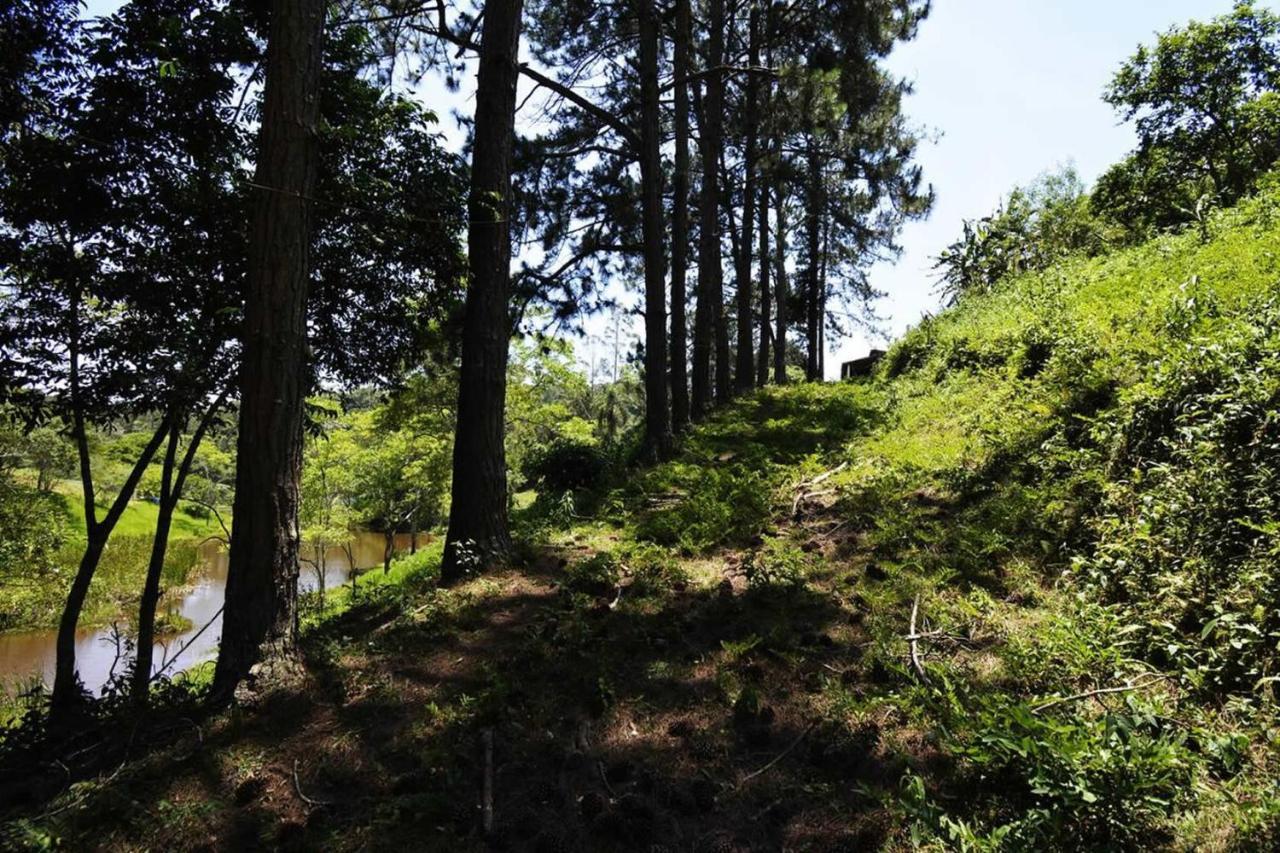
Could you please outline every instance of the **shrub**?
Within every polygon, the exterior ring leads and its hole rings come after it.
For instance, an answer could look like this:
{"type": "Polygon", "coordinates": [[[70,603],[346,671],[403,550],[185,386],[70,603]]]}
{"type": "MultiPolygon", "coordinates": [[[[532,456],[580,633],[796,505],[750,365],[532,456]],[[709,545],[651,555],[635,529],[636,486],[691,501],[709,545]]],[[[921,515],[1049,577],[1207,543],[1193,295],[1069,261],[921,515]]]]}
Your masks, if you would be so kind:
{"type": "Polygon", "coordinates": [[[728,542],[742,542],[758,534],[772,510],[774,483],[769,475],[745,465],[733,464],[695,468],[687,493],[671,505],[654,510],[642,517],[637,527],[637,538],[668,546],[677,546],[690,551],[701,551],[728,542]]]}
{"type": "Polygon", "coordinates": [[[754,590],[796,590],[804,585],[810,566],[810,557],[792,542],[782,538],[766,537],[761,548],[749,555],[744,564],[749,587],[754,590]]]}
{"type": "Polygon", "coordinates": [[[609,459],[594,442],[572,437],[559,437],[546,447],[535,451],[526,467],[526,472],[530,485],[545,491],[557,494],[578,489],[594,489],[602,484],[609,468],[609,459]]]}

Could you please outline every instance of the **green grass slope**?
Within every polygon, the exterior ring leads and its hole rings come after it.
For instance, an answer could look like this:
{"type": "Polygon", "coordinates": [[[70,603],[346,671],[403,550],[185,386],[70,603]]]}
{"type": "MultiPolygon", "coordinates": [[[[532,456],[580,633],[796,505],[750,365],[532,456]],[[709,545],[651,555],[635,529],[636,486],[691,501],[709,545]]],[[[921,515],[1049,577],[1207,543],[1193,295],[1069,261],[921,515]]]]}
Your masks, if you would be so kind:
{"type": "Polygon", "coordinates": [[[26,777],[2,835],[16,846],[62,845],[70,849],[576,850],[1274,850],[1280,838],[1275,686],[1280,594],[1280,192],[1272,191],[1212,222],[1208,240],[1183,235],[1092,261],[1073,261],[969,299],[905,336],[867,383],[767,389],[731,405],[684,438],[679,456],[598,495],[546,496],[516,514],[519,563],[444,591],[433,587],[438,549],[364,578],[306,617],[303,674],[233,712],[103,740],[92,758],[26,777]],[[492,832],[483,834],[485,776],[492,792],[492,832]],[[136,743],[160,745],[140,759],[136,743]]]}

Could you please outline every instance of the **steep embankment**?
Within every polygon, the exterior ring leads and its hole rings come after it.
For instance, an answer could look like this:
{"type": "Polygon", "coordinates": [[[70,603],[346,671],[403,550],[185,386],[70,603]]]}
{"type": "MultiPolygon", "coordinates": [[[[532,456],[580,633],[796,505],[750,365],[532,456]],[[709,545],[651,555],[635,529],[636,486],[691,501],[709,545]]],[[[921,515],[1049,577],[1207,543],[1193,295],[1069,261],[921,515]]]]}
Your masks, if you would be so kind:
{"type": "Polygon", "coordinates": [[[108,849],[185,848],[622,850],[1099,849],[1268,849],[1276,843],[1280,804],[1273,742],[1280,554],[1280,193],[1271,193],[1212,222],[1207,242],[1196,233],[1008,282],[918,328],[892,349],[877,377],[865,384],[768,390],[734,405],[686,439],[678,460],[637,475],[596,501],[542,500],[520,517],[523,567],[437,592],[429,559],[366,579],[355,602],[339,593],[307,634],[305,681],[182,734],[177,744],[126,766],[97,757],[111,775],[56,795],[44,816],[9,823],[11,838],[108,849]]]}

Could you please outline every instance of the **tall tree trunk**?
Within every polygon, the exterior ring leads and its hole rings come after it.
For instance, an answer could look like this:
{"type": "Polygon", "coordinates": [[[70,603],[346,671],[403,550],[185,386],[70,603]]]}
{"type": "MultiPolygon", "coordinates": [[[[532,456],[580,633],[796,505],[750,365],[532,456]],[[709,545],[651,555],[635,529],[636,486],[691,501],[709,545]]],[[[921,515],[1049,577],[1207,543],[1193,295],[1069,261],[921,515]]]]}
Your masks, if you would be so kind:
{"type": "Polygon", "coordinates": [[[710,123],[705,96],[699,103],[699,147],[702,175],[699,190],[699,228],[698,267],[694,327],[691,414],[694,421],[702,420],[712,407],[714,390],[712,364],[718,314],[722,314],[723,306],[718,294],[722,288],[718,282],[722,274],[720,263],[720,228],[718,184],[719,154],[715,135],[709,128],[710,123]]]}
{"type": "Polygon", "coordinates": [[[667,360],[664,226],[662,200],[661,134],[659,92],[659,26],[653,0],[636,0],[639,36],[641,115],[640,144],[645,293],[645,366],[646,411],[645,434],[646,452],[654,459],[666,458],[670,449],[671,435],[668,407],[666,364],[667,360]]]}
{"type": "Polygon", "coordinates": [[[769,222],[769,200],[768,183],[762,174],[760,183],[759,216],[759,248],[758,252],[760,275],[760,322],[759,327],[760,343],[757,361],[757,385],[761,387],[767,384],[769,379],[771,351],[770,343],[773,333],[771,326],[772,302],[770,271],[771,266],[769,222]]]}
{"type": "Polygon", "coordinates": [[[466,297],[460,382],[453,461],[452,500],[441,575],[442,584],[456,583],[468,569],[505,563],[511,547],[507,513],[508,498],[504,442],[505,398],[510,323],[509,314],[511,177],[522,0],[490,0],[486,3],[478,73],[469,204],[469,255],[470,281],[466,297]]]}
{"type": "Polygon", "coordinates": [[[820,379],[819,303],[821,238],[821,166],[816,141],[811,135],[807,155],[808,176],[806,224],[807,252],[808,258],[805,294],[807,355],[806,362],[806,377],[810,382],[820,379]]]}
{"type": "MultiPolygon", "coordinates": [[[[753,352],[752,278],[751,274],[754,236],[757,166],[757,146],[759,78],[757,73],[753,70],[748,72],[745,87],[744,119],[745,123],[743,205],[741,235],[738,265],[737,322],[737,342],[735,387],[738,392],[749,391],[755,384],[755,362],[753,352]]],[[[759,9],[753,3],[749,14],[748,37],[748,64],[754,70],[759,64],[759,9]]]]}
{"type": "Polygon", "coordinates": [[[321,61],[326,4],[321,0],[272,0],[256,179],[257,186],[250,234],[233,525],[220,650],[214,676],[214,692],[227,697],[258,660],[291,656],[297,633],[298,512],[303,430],[303,401],[309,386],[306,358],[306,303],[311,270],[312,204],[318,161],[317,133],[321,61]]]}
{"type": "MultiPolygon", "coordinates": [[[[767,169],[776,167],[775,158],[770,158],[768,147],[772,142],[766,137],[765,144],[766,166],[759,169],[759,248],[758,252],[760,273],[760,350],[757,363],[757,385],[762,386],[768,383],[771,363],[771,343],[773,336],[771,309],[772,297],[770,275],[771,266],[769,213],[770,205],[770,184],[772,177],[767,169]]],[[[772,48],[767,46],[771,35],[772,12],[771,4],[766,12],[762,31],[757,29],[756,36],[766,44],[766,63],[772,67],[772,48]]],[[[761,115],[768,115],[772,98],[772,78],[765,78],[762,94],[761,115]]]]}
{"type": "Polygon", "coordinates": [[[675,0],[675,25],[673,59],[674,91],[674,111],[673,124],[675,151],[674,155],[672,229],[671,241],[672,269],[670,314],[671,328],[670,369],[672,427],[677,434],[687,427],[690,417],[687,367],[688,351],[686,324],[686,291],[688,266],[690,171],[689,130],[689,82],[691,30],[690,0],[675,0]]]}
{"type": "MultiPolygon", "coordinates": [[[[817,318],[819,332],[818,336],[819,350],[819,366],[818,380],[825,380],[826,376],[825,360],[826,356],[826,340],[825,333],[827,321],[826,307],[828,295],[828,273],[830,257],[831,222],[830,216],[823,216],[822,241],[820,254],[821,262],[820,267],[817,318]]],[[[826,198],[824,184],[823,193],[824,210],[826,198]]]]}
{"type": "Polygon", "coordinates": [[[774,172],[774,200],[777,206],[775,251],[776,295],[775,305],[776,329],[774,340],[774,381],[778,384],[787,384],[786,363],[786,354],[788,323],[788,283],[785,265],[787,246],[786,199],[778,169],[774,172]]]}
{"type": "Polygon", "coordinates": [[[700,280],[705,267],[707,282],[706,294],[709,304],[715,356],[715,399],[717,403],[727,402],[732,394],[729,338],[724,300],[720,220],[719,215],[720,191],[717,171],[719,166],[723,141],[724,86],[723,81],[725,18],[725,0],[710,0],[708,12],[708,44],[703,136],[703,169],[704,175],[700,264],[700,280]]]}

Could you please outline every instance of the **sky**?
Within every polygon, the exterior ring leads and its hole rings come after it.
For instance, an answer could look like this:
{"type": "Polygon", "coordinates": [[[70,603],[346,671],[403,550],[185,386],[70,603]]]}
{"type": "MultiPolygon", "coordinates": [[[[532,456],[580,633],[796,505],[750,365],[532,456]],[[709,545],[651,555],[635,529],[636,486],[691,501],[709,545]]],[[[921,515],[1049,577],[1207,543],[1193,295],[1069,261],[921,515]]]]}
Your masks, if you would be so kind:
{"type": "MultiPolygon", "coordinates": [[[[936,0],[915,41],[900,46],[888,60],[889,67],[916,87],[904,106],[909,119],[927,134],[917,157],[938,199],[928,220],[907,225],[901,237],[902,255],[895,263],[882,263],[872,271],[871,284],[888,295],[875,305],[888,340],[900,335],[924,315],[939,308],[931,260],[960,234],[962,221],[990,214],[1013,187],[1029,183],[1046,171],[1071,163],[1087,185],[1135,146],[1133,132],[1100,97],[1113,72],[1140,44],[1153,42],[1155,34],[1194,19],[1203,20],[1229,11],[1233,0],[936,0]]],[[[442,129],[451,147],[460,147],[462,136],[450,112],[470,113],[473,103],[469,76],[459,93],[447,93],[439,81],[428,79],[416,91],[421,100],[439,113],[442,129]]],[[[840,361],[863,356],[870,346],[882,346],[886,338],[857,332],[834,346],[827,358],[828,379],[838,376],[840,361]]],[[[589,340],[578,344],[579,353],[600,352],[614,335],[610,318],[598,315],[586,323],[589,340]]],[[[104,14],[119,6],[121,0],[89,0],[88,15],[104,14]]],[[[640,318],[632,317],[632,337],[639,337],[640,318]]]]}
{"type": "MultiPolygon", "coordinates": [[[[1134,134],[1100,97],[1115,70],[1142,43],[1152,43],[1155,34],[1194,19],[1204,20],[1230,11],[1232,0],[936,0],[915,41],[903,45],[888,59],[890,68],[914,83],[916,92],[905,101],[909,119],[937,136],[921,146],[918,159],[938,198],[928,221],[908,224],[902,235],[903,254],[895,264],[880,264],[872,272],[872,285],[888,294],[876,307],[891,338],[939,307],[931,260],[960,234],[962,221],[990,214],[1010,190],[1062,165],[1073,164],[1087,185],[1135,146],[1134,134]]],[[[859,334],[844,341],[827,359],[828,375],[838,375],[839,361],[862,356],[875,340],[859,334]]]]}

